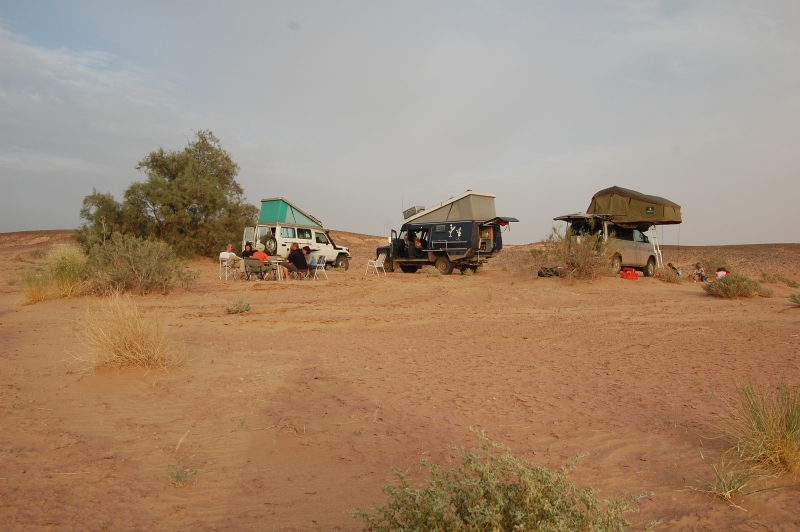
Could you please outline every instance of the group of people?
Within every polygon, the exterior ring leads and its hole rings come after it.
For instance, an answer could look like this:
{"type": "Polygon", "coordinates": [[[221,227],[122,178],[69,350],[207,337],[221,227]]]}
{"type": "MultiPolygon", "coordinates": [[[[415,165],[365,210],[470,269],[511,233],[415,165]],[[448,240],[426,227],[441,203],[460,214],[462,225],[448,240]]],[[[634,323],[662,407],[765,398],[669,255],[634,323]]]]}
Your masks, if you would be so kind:
{"type": "MultiPolygon", "coordinates": [[[[709,282],[709,276],[705,274],[705,270],[700,262],[697,262],[692,273],[693,282],[709,282]]],[[[716,279],[720,279],[732,273],[724,267],[719,267],[716,271],[716,279]]],[[[668,263],[666,267],[681,276],[682,275],[682,271],[674,266],[672,263],[668,263]]]]}
{"type": "MultiPolygon", "coordinates": [[[[225,250],[219,254],[219,260],[227,262],[229,268],[241,271],[244,278],[245,268],[245,259],[249,258],[258,259],[261,265],[250,267],[250,272],[258,274],[259,278],[263,280],[265,276],[273,271],[274,266],[262,243],[258,243],[254,252],[252,244],[248,242],[240,258],[234,253],[232,244],[228,244],[225,250]]],[[[317,267],[317,259],[308,246],[300,248],[298,243],[292,243],[289,254],[286,260],[280,263],[283,273],[283,280],[291,279],[293,273],[297,280],[308,274],[309,271],[317,267]]]]}

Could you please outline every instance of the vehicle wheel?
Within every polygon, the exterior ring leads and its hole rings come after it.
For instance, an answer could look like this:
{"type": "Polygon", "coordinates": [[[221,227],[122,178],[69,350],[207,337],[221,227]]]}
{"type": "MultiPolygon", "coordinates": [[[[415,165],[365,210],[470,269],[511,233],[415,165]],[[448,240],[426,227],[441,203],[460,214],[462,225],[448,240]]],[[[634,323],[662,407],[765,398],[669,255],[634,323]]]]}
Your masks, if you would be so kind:
{"type": "Polygon", "coordinates": [[[418,271],[419,267],[417,266],[401,265],[400,268],[403,273],[415,273],[418,271]]]}
{"type": "Polygon", "coordinates": [[[648,260],[647,264],[645,267],[643,272],[645,277],[650,277],[654,276],[656,268],[655,261],[654,257],[651,256],[648,260]]]}
{"type": "Polygon", "coordinates": [[[275,256],[277,253],[277,242],[274,236],[270,235],[266,235],[266,238],[264,243],[265,247],[266,253],[271,256],[275,256]]]}
{"type": "Polygon", "coordinates": [[[454,268],[454,264],[445,256],[441,256],[436,259],[435,266],[439,272],[443,275],[449,275],[453,272],[454,268]]]}
{"type": "Polygon", "coordinates": [[[346,272],[349,268],[349,262],[346,256],[344,255],[339,255],[336,260],[334,268],[341,268],[345,270],[346,272]]]}
{"type": "Polygon", "coordinates": [[[384,264],[384,270],[388,273],[390,273],[394,271],[394,264],[392,260],[388,258],[386,258],[384,264]]]}
{"type": "Polygon", "coordinates": [[[614,255],[611,262],[611,266],[612,270],[615,275],[618,275],[622,269],[621,258],[619,255],[614,255]]]}

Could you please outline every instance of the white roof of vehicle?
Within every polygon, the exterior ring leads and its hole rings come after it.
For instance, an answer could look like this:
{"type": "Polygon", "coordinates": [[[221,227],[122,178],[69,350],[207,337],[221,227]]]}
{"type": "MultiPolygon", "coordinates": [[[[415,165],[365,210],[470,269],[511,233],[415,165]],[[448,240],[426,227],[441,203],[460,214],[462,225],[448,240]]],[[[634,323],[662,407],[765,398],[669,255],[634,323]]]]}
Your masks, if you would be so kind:
{"type": "MultiPolygon", "coordinates": [[[[404,223],[408,223],[416,219],[430,215],[435,211],[453,204],[469,196],[480,196],[492,198],[496,198],[495,194],[479,192],[468,190],[466,192],[433,206],[414,215],[404,220],[404,223]]],[[[491,218],[495,216],[494,214],[488,218],[491,218]]],[[[494,208],[492,204],[492,211],[494,208]]]]}

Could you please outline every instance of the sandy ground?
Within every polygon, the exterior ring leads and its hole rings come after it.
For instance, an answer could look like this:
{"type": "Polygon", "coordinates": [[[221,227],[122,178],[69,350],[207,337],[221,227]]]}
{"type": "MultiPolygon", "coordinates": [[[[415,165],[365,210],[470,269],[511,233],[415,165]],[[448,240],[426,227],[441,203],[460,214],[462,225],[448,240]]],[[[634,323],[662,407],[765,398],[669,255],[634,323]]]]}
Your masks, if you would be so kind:
{"type": "MultiPolygon", "coordinates": [[[[334,232],[356,254],[349,272],[329,271],[330,281],[289,283],[219,281],[216,262],[197,261],[203,277],[191,291],[134,299],[145,311],[163,314],[169,336],[188,358],[175,372],[71,372],[69,355],[81,348],[70,323],[80,314],[101,304],[92,296],[20,306],[19,276],[34,249],[66,241],[66,231],[0,234],[0,522],[3,530],[362,530],[361,523],[343,513],[347,508],[384,503],[379,486],[394,481],[391,465],[407,471],[412,482],[421,482],[420,458],[446,463],[454,456],[448,444],[476,445],[469,427],[480,427],[519,456],[556,468],[578,453],[588,453],[572,477],[579,486],[600,488],[602,498],[650,491],[628,518],[639,531],[653,519],[665,522],[658,530],[800,530],[800,492],[797,488],[762,492],[743,499],[745,512],[686,487],[702,485],[712,474],[700,455],[721,450],[718,416],[738,380],[786,375],[792,384],[800,384],[800,310],[786,300],[792,289],[771,284],[776,297],[729,301],[710,298],[697,284],[669,285],[651,278],[635,281],[607,278],[589,284],[537,278],[522,271],[528,246],[509,247],[484,271],[472,276],[431,277],[398,273],[364,277],[363,264],[381,238],[334,232]],[[172,487],[167,474],[170,464],[197,471],[183,487],[172,487]],[[253,311],[240,317],[225,314],[225,305],[240,297],[252,302],[253,311]]],[[[688,263],[707,253],[726,254],[742,272],[756,274],[767,268],[800,280],[800,244],[666,250],[667,259],[688,263]]],[[[771,485],[797,484],[798,478],[775,478],[771,485]]]]}

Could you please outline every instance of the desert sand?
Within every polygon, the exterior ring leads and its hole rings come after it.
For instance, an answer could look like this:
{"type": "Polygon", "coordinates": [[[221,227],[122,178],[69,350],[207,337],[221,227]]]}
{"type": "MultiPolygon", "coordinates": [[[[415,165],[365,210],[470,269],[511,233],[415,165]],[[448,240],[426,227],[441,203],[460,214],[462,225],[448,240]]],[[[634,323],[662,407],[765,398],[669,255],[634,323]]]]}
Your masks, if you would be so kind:
{"type": "MultiPolygon", "coordinates": [[[[385,503],[379,487],[396,481],[391,466],[404,470],[413,484],[423,480],[422,458],[446,464],[456,456],[448,445],[476,446],[470,427],[479,427],[518,456],[555,469],[578,453],[588,453],[571,477],[578,486],[601,489],[600,498],[648,492],[628,517],[637,531],[653,520],[664,521],[657,531],[800,531],[800,489],[764,491],[743,499],[741,510],[693,489],[711,478],[711,470],[700,454],[713,455],[724,448],[719,419],[736,383],[750,377],[765,382],[779,374],[800,385],[800,310],[787,301],[791,288],[770,284],[776,297],[721,301],[707,295],[698,284],[670,285],[648,277],[633,281],[611,278],[582,282],[537,278],[524,270],[528,246],[509,246],[478,275],[437,277],[415,274],[364,275],[364,265],[383,238],[333,232],[339,242],[351,246],[354,255],[349,272],[329,271],[330,281],[276,282],[219,281],[216,261],[196,261],[202,279],[189,291],[133,298],[145,312],[162,314],[169,338],[187,355],[184,365],[174,371],[76,372],[69,359],[81,346],[72,325],[76,317],[102,303],[93,295],[22,305],[18,274],[31,266],[30,252],[68,241],[68,231],[0,234],[0,521],[3,530],[363,530],[361,523],[343,513],[347,508],[385,503]],[[170,464],[195,471],[184,486],[174,487],[167,476],[170,464]],[[249,314],[228,316],[224,307],[238,297],[253,303],[249,314]]],[[[665,249],[665,259],[685,266],[707,253],[727,256],[738,270],[755,276],[766,269],[800,280],[800,244],[665,249]]],[[[798,478],[782,475],[767,485],[798,484],[798,478]]]]}

